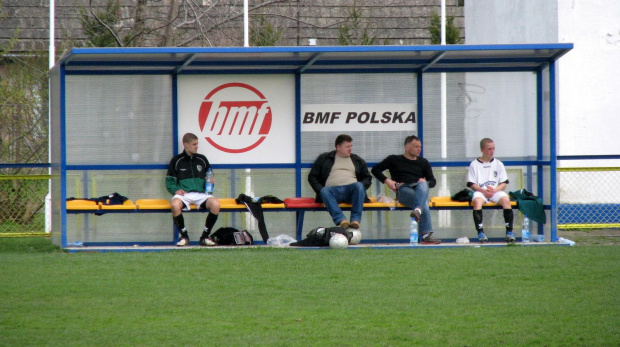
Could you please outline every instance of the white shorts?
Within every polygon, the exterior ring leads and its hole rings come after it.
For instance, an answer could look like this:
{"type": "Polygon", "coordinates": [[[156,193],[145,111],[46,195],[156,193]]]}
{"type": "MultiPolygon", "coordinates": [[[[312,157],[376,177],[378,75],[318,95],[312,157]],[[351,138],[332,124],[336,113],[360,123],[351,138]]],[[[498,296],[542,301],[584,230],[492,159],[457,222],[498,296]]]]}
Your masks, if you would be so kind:
{"type": "Polygon", "coordinates": [[[491,198],[487,199],[482,192],[476,191],[473,193],[472,200],[473,200],[477,198],[481,198],[484,199],[485,203],[487,203],[491,201],[497,204],[499,200],[503,197],[508,197],[508,194],[503,191],[499,191],[494,194],[491,198]]]}
{"type": "Polygon", "coordinates": [[[183,210],[187,211],[190,210],[190,204],[195,204],[199,209],[203,202],[204,202],[209,198],[214,196],[201,192],[187,192],[183,195],[174,195],[171,200],[173,200],[176,198],[180,199],[184,203],[185,207],[183,210]]]}

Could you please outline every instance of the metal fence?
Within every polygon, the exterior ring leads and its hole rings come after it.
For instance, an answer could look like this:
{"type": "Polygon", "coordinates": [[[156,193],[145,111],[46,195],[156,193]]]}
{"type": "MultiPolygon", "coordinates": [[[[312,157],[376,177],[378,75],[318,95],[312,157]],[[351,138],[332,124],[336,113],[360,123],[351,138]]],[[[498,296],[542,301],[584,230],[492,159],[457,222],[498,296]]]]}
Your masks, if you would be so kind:
{"type": "Polygon", "coordinates": [[[25,104],[0,104],[0,236],[27,235],[46,232],[45,198],[48,192],[49,173],[48,168],[48,141],[47,102],[40,100],[37,107],[25,104]]]}
{"type": "Polygon", "coordinates": [[[558,168],[559,203],[558,208],[558,229],[606,228],[620,228],[620,168],[558,168]]]}
{"type": "Polygon", "coordinates": [[[12,175],[10,176],[0,175],[0,232],[1,236],[6,236],[10,234],[16,234],[41,233],[45,232],[45,199],[48,192],[49,175],[12,175]]]}

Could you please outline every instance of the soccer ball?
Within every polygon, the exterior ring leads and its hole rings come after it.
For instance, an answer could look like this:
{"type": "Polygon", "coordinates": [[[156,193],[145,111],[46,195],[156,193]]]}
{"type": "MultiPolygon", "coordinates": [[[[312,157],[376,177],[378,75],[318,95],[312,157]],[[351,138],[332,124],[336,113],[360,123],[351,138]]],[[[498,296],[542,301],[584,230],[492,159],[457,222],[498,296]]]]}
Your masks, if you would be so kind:
{"type": "Polygon", "coordinates": [[[341,234],[337,233],[335,233],[335,234],[331,236],[329,243],[330,248],[335,249],[346,249],[348,246],[348,241],[347,237],[341,234]]]}
{"type": "Polygon", "coordinates": [[[352,236],[350,241],[349,244],[354,245],[358,244],[360,243],[362,239],[362,235],[360,230],[356,229],[352,229],[348,230],[352,233],[352,236]]]}

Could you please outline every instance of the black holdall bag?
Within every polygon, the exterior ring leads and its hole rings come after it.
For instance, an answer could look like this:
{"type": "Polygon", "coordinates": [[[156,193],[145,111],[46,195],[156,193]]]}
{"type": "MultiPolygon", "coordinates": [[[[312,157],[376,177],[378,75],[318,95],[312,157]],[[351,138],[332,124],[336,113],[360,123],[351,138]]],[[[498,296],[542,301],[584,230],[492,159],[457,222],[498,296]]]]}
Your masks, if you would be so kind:
{"type": "Polygon", "coordinates": [[[240,230],[230,227],[222,227],[213,233],[210,237],[217,245],[253,245],[253,238],[250,233],[246,230],[238,231],[240,230]]]}

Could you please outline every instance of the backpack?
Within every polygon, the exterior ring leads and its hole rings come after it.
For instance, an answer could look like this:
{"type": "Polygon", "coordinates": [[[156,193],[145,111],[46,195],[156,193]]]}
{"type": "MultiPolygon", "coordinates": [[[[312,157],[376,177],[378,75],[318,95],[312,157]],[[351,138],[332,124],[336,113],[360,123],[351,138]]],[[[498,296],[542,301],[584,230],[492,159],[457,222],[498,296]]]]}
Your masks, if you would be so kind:
{"type": "Polygon", "coordinates": [[[332,227],[328,228],[322,227],[317,227],[319,228],[312,229],[307,235],[305,239],[297,242],[291,243],[290,246],[309,246],[320,247],[329,246],[329,241],[332,236],[337,233],[341,234],[346,236],[350,242],[353,233],[347,231],[341,227],[332,227]]]}
{"type": "Polygon", "coordinates": [[[240,231],[237,229],[230,227],[222,227],[213,233],[210,237],[216,244],[221,245],[253,245],[253,238],[250,233],[246,230],[240,231]]]}
{"type": "Polygon", "coordinates": [[[470,202],[472,201],[473,193],[470,189],[464,189],[452,195],[451,198],[453,201],[466,202],[470,202]]]}

